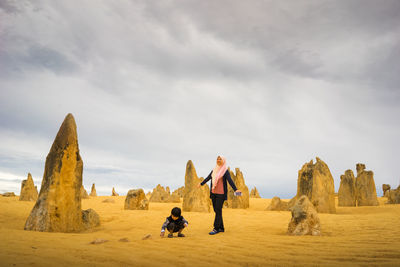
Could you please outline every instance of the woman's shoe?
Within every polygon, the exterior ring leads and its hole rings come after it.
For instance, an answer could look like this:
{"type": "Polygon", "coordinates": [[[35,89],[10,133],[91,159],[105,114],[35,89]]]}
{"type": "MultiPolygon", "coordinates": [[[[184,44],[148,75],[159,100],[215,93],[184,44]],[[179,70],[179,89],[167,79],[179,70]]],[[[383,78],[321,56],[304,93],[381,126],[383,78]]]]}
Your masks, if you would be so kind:
{"type": "Polygon", "coordinates": [[[218,232],[224,232],[224,229],[219,229],[218,232]]]}
{"type": "Polygon", "coordinates": [[[220,232],[215,229],[213,229],[210,233],[209,231],[209,235],[214,235],[219,233],[220,232]]]}

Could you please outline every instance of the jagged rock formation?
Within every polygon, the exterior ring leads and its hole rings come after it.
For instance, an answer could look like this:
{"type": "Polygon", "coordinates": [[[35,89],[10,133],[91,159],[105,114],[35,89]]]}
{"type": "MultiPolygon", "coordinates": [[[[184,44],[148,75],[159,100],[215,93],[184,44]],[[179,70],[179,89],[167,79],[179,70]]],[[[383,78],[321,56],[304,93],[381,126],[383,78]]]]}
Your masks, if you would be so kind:
{"type": "Polygon", "coordinates": [[[387,191],[388,195],[388,200],[386,204],[400,204],[400,186],[398,186],[397,189],[393,190],[387,191]]]}
{"type": "Polygon", "coordinates": [[[234,196],[234,191],[228,182],[228,186],[227,199],[224,203],[224,206],[228,208],[243,209],[249,208],[249,192],[248,188],[245,183],[243,175],[239,168],[235,168],[236,175],[235,173],[234,173],[228,168],[230,175],[238,190],[242,192],[242,196],[234,196]]]}
{"type": "Polygon", "coordinates": [[[352,170],[346,170],[344,175],[341,175],[341,181],[338,193],[338,206],[350,206],[355,207],[356,205],[356,193],[355,178],[352,170]]]}
{"type": "Polygon", "coordinates": [[[178,194],[180,198],[183,198],[184,190],[184,186],[181,187],[175,190],[172,194],[176,193],[177,194],[178,194]]]}
{"type": "Polygon", "coordinates": [[[90,196],[93,197],[97,197],[97,191],[96,193],[95,183],[93,183],[91,189],[91,191],[90,196]]]}
{"type": "Polygon", "coordinates": [[[179,196],[177,191],[174,191],[171,195],[170,190],[171,189],[167,186],[164,190],[164,187],[159,184],[153,189],[153,191],[150,196],[149,199],[150,202],[172,203],[179,203],[180,201],[180,196],[179,196]]]}
{"type": "Polygon", "coordinates": [[[184,193],[182,207],[183,211],[208,212],[210,212],[210,207],[211,203],[210,194],[209,188],[207,184],[204,185],[199,188],[196,186],[204,180],[202,177],[198,178],[195,168],[191,160],[189,160],[186,165],[185,182],[184,193]]]}
{"type": "Polygon", "coordinates": [[[292,217],[290,222],[288,226],[288,232],[287,230],[288,235],[311,235],[315,236],[320,235],[320,221],[317,212],[314,207],[312,203],[311,203],[306,195],[303,195],[298,198],[295,205],[291,209],[292,217]]]}
{"type": "Polygon", "coordinates": [[[383,196],[386,196],[386,192],[389,191],[390,191],[391,187],[389,184],[383,184],[382,187],[383,192],[383,196]]]}
{"type": "Polygon", "coordinates": [[[82,184],[80,191],[81,199],[88,199],[89,197],[88,193],[87,192],[84,188],[82,184]]]}
{"type": "Polygon", "coordinates": [[[334,181],[327,164],[317,157],[316,158],[316,163],[314,164],[312,159],[309,163],[305,163],[299,171],[298,174],[298,178],[297,195],[288,203],[290,208],[295,202],[298,199],[303,195],[307,196],[318,212],[323,213],[336,213],[335,203],[334,188],[334,181]]]}
{"type": "Polygon", "coordinates": [[[379,204],[377,197],[376,189],[372,171],[366,171],[364,164],[360,163],[356,164],[357,174],[356,183],[355,181],[356,189],[356,200],[358,206],[378,206],[379,204]]]}
{"type": "Polygon", "coordinates": [[[112,191],[112,195],[110,196],[119,196],[119,195],[115,190],[113,186],[112,191]]]}
{"type": "Polygon", "coordinates": [[[259,193],[256,187],[255,187],[251,190],[250,194],[250,198],[261,198],[259,193]]]}
{"type": "Polygon", "coordinates": [[[146,197],[144,192],[143,189],[131,189],[133,190],[129,190],[126,196],[125,202],[124,209],[135,210],[148,210],[149,206],[149,202],[146,197]]]}
{"type": "MultiPolygon", "coordinates": [[[[169,202],[170,196],[169,192],[165,190],[165,188],[159,184],[154,188],[149,200],[151,202],[159,202],[164,203],[169,202]]],[[[168,187],[167,187],[168,189],[170,188],[168,187]]]]}
{"type": "Polygon", "coordinates": [[[38,197],[38,194],[37,189],[34,184],[34,182],[30,173],[28,173],[28,175],[27,179],[22,181],[21,186],[21,190],[19,200],[22,201],[36,201],[38,197]]]}
{"type": "Polygon", "coordinates": [[[48,155],[47,155],[41,189],[37,200],[25,224],[25,230],[29,230],[55,232],[78,232],[86,229],[89,226],[98,224],[89,220],[96,217],[93,211],[82,211],[80,191],[82,184],[82,177],[83,163],[79,151],[76,127],[75,121],[72,114],[68,114],[65,119],[60,128],[48,155]]]}
{"type": "Polygon", "coordinates": [[[276,197],[273,197],[270,204],[266,209],[268,211],[288,211],[288,202],[284,201],[282,201],[279,197],[275,196],[276,197]]]}

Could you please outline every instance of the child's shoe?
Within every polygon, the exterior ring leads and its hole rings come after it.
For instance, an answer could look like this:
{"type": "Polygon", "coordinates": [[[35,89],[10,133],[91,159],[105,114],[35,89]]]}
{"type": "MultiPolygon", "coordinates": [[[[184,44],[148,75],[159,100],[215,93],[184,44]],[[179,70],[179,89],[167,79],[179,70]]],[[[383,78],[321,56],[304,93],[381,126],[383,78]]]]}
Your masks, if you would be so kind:
{"type": "Polygon", "coordinates": [[[178,233],[178,237],[185,237],[185,235],[181,233],[178,233]]]}
{"type": "Polygon", "coordinates": [[[173,234],[171,233],[169,233],[168,236],[168,238],[173,238],[173,234]]]}

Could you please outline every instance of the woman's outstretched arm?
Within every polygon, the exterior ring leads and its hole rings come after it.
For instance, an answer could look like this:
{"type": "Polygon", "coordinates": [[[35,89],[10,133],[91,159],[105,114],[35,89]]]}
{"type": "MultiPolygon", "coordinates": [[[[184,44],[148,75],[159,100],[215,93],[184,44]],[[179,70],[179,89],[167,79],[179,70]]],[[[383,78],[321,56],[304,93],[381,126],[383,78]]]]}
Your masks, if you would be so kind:
{"type": "Polygon", "coordinates": [[[235,184],[231,178],[229,171],[227,170],[224,175],[225,179],[226,178],[230,185],[236,193],[237,189],[237,188],[235,184]]]}
{"type": "Polygon", "coordinates": [[[205,179],[200,183],[201,187],[203,185],[207,182],[212,178],[211,173],[212,175],[212,170],[209,175],[208,175],[206,179],[205,179]]]}

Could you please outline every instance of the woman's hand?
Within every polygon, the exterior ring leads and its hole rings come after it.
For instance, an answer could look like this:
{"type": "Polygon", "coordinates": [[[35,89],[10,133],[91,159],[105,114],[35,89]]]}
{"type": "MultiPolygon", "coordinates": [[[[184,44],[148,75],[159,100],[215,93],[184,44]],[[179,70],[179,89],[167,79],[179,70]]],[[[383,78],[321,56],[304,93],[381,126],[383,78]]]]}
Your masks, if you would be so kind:
{"type": "Polygon", "coordinates": [[[241,190],[236,190],[235,193],[240,193],[241,194],[242,193],[241,190]]]}
{"type": "Polygon", "coordinates": [[[201,183],[200,182],[197,186],[197,188],[200,188],[201,187],[201,183]]]}

